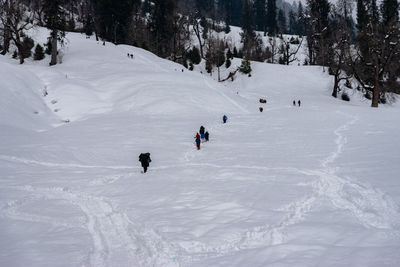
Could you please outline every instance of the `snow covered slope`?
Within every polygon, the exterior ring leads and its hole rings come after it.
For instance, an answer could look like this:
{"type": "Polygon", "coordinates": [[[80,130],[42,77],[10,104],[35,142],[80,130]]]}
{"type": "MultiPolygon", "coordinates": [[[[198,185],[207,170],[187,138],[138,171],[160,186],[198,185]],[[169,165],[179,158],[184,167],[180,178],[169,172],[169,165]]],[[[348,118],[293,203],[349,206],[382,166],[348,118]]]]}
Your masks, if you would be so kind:
{"type": "MultiPolygon", "coordinates": [[[[252,78],[240,74],[234,82],[218,83],[206,75],[185,70],[179,65],[160,59],[144,50],[125,46],[103,45],[78,34],[69,34],[63,64],[49,68],[46,62],[28,62],[23,67],[6,58],[1,58],[1,72],[6,74],[8,86],[2,86],[2,103],[19,103],[0,110],[0,266],[307,266],[400,266],[400,183],[399,178],[400,144],[398,140],[400,107],[396,105],[372,109],[355,94],[350,103],[330,98],[331,79],[317,67],[284,66],[254,63],[252,78]],[[195,149],[193,136],[202,124],[210,133],[210,142],[203,143],[200,152],[195,149]],[[150,152],[153,160],[147,174],[141,174],[137,155],[142,152],[150,152]],[[29,99],[14,96],[12,90],[3,88],[19,88],[29,99]],[[258,112],[260,98],[267,98],[263,113],[258,112]],[[227,125],[220,122],[223,113],[229,116],[227,125]],[[302,107],[292,106],[292,101],[301,99],[302,107]],[[47,88],[48,96],[41,97],[42,88],[47,88]],[[127,58],[127,53],[134,53],[134,59],[127,58]],[[53,113],[42,106],[43,100],[53,113]],[[37,115],[41,118],[37,124],[33,122],[37,115]]],[[[44,35],[39,31],[37,39],[44,35]]]]}
{"type": "Polygon", "coordinates": [[[0,123],[1,127],[10,126],[19,128],[40,130],[41,129],[47,129],[50,123],[55,121],[51,112],[43,100],[43,91],[44,87],[41,80],[36,77],[31,71],[22,69],[12,65],[6,61],[4,57],[0,57],[0,75],[1,79],[0,88],[0,123]]]}

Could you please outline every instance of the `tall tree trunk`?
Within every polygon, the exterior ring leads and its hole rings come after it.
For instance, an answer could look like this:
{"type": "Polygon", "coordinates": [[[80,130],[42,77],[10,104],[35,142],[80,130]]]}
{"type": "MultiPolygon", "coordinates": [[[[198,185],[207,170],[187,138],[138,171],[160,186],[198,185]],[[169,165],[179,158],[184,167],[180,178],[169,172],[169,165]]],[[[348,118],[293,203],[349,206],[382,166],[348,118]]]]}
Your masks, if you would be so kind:
{"type": "MultiPolygon", "coordinates": [[[[20,42],[16,43],[16,44],[18,52],[18,55],[20,64],[23,64],[24,63],[24,59],[22,51],[22,44],[20,42]]],[[[18,39],[19,41],[19,36],[18,39]]]]}
{"type": "Polygon", "coordinates": [[[380,91],[379,82],[379,67],[377,55],[375,53],[374,57],[375,61],[375,85],[373,91],[372,102],[371,107],[376,107],[377,109],[379,102],[379,95],[380,91]]]}
{"type": "Polygon", "coordinates": [[[6,23],[8,25],[4,25],[3,38],[3,50],[0,54],[4,55],[9,52],[9,50],[11,39],[11,33],[10,26],[9,26],[11,23],[10,19],[9,8],[8,4],[6,4],[6,9],[5,16],[7,16],[6,23]]]}
{"type": "Polygon", "coordinates": [[[334,75],[334,85],[332,95],[335,98],[337,98],[338,91],[339,81],[338,76],[339,78],[340,72],[336,71],[334,75]]]}
{"type": "Polygon", "coordinates": [[[8,51],[9,53],[10,42],[11,38],[10,37],[10,32],[8,28],[8,26],[6,26],[4,30],[3,41],[3,49],[1,53],[3,55],[5,55],[8,51]]]}
{"type": "Polygon", "coordinates": [[[56,65],[57,63],[57,56],[58,52],[57,45],[57,33],[56,31],[53,35],[52,33],[52,39],[51,41],[52,45],[51,58],[50,66],[56,65]]]}

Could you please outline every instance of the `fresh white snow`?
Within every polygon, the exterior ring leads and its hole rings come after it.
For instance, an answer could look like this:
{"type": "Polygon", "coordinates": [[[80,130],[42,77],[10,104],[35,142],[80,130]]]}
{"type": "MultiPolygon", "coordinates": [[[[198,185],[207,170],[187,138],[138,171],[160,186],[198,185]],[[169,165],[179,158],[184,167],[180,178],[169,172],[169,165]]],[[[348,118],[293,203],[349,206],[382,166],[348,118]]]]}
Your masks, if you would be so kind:
{"type": "MultiPolygon", "coordinates": [[[[398,140],[400,108],[398,104],[373,109],[356,93],[349,91],[351,102],[330,98],[332,79],[318,67],[288,66],[252,63],[252,77],[238,74],[234,82],[217,83],[210,75],[193,72],[138,48],[99,43],[82,35],[69,33],[62,64],[49,68],[47,59],[39,63],[30,61],[21,66],[7,57],[0,57],[0,249],[0,266],[316,266],[400,266],[400,179],[400,144],[398,140]],[[202,124],[210,133],[210,142],[203,143],[200,151],[196,151],[193,137],[202,124]],[[152,159],[148,173],[142,174],[137,155],[150,151],[152,159]],[[292,106],[292,101],[301,99],[302,107],[292,106]],[[223,114],[228,115],[228,124],[222,124],[223,114]],[[268,104],[259,104],[259,98],[267,98],[268,104]],[[134,53],[134,59],[127,58],[127,53],[134,53]],[[257,109],[264,106],[263,114],[257,109]]],[[[37,30],[35,39],[45,43],[46,31],[37,30]]],[[[239,65],[241,60],[234,60],[233,65],[239,65]]]]}

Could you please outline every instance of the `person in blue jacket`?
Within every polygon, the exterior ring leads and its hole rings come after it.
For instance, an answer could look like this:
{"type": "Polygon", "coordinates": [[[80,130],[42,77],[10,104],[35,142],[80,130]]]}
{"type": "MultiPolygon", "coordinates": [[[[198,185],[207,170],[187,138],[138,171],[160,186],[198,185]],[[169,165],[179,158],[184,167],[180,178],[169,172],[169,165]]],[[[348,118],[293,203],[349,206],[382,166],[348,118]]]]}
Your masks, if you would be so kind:
{"type": "Polygon", "coordinates": [[[227,117],[225,114],[223,117],[223,123],[226,123],[228,118],[227,117]]]}
{"type": "Polygon", "coordinates": [[[201,126],[199,131],[201,140],[205,140],[205,130],[204,126],[201,126]]]}

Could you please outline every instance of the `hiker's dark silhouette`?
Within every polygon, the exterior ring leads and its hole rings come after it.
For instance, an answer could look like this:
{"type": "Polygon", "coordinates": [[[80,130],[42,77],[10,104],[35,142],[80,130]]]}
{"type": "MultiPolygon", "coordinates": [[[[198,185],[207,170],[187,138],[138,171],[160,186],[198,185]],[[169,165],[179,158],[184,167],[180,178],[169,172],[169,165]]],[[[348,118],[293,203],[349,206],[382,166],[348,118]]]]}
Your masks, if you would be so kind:
{"type": "Polygon", "coordinates": [[[139,156],[139,161],[140,161],[142,166],[144,170],[143,171],[145,174],[147,171],[148,166],[149,168],[149,163],[151,162],[150,153],[141,153],[139,156]]]}

